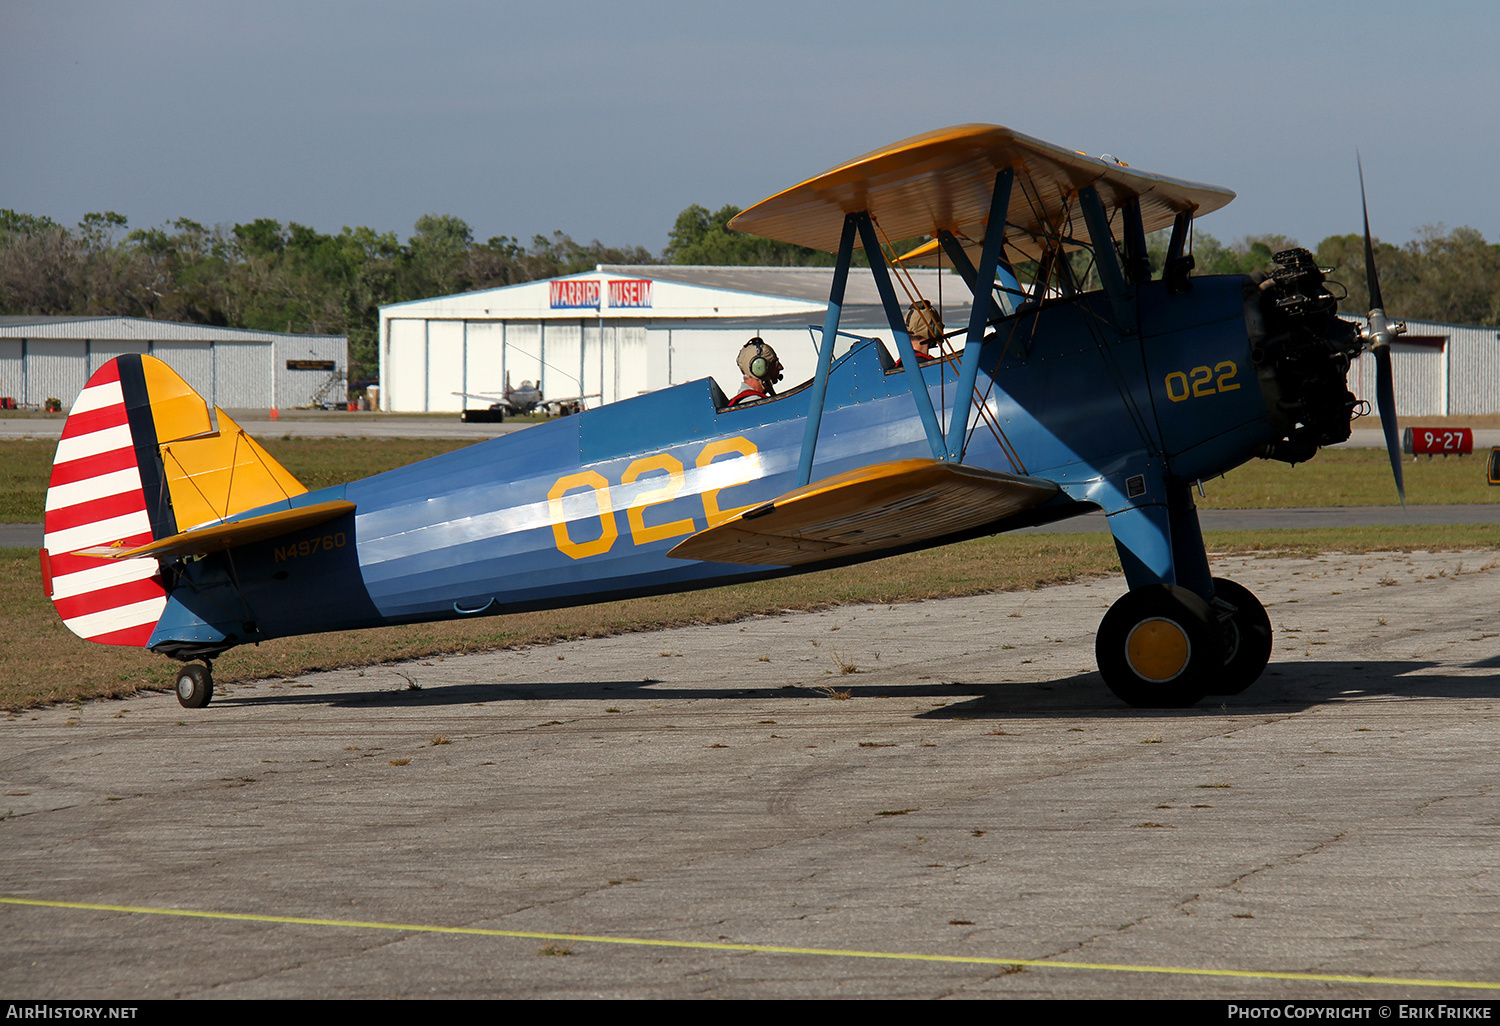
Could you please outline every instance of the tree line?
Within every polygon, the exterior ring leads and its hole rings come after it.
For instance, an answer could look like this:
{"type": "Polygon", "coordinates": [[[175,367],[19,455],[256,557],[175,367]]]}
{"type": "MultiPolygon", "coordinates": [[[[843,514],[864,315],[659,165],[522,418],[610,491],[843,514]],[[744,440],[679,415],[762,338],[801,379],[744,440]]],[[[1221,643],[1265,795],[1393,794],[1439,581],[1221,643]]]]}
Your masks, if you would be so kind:
{"type": "MultiPolygon", "coordinates": [[[[334,235],[262,217],[247,224],[207,226],[183,217],[160,227],[131,229],[126,217],[114,212],[89,213],[72,229],[44,217],[0,209],[0,314],[125,315],[251,329],[345,335],[350,342],[351,377],[374,375],[377,365],[378,309],[381,305],[578,273],[602,264],[832,266],[832,254],[730,231],[727,224],[740,208],[726,205],[715,212],[693,203],[679,214],[659,257],[643,247],[607,247],[597,240],[583,245],[560,231],[524,242],[506,235],[477,242],[468,223],[453,215],[423,215],[404,244],[395,233],[346,227],[334,235]]],[[[1376,244],[1383,298],[1392,316],[1478,325],[1500,325],[1500,248],[1469,227],[1451,229],[1427,227],[1406,245],[1376,244]]],[[[1192,244],[1199,274],[1246,273],[1269,266],[1272,254],[1297,243],[1282,235],[1252,236],[1228,245],[1198,231],[1192,244]]],[[[1362,314],[1367,308],[1362,236],[1327,237],[1316,248],[1316,258],[1348,292],[1341,308],[1362,314]]]]}

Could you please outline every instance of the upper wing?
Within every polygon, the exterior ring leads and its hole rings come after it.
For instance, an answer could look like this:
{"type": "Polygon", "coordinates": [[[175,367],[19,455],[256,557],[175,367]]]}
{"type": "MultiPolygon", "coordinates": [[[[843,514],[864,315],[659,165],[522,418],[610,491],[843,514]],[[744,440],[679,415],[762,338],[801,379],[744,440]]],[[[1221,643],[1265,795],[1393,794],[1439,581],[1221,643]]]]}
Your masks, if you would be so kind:
{"type": "Polygon", "coordinates": [[[829,252],[838,251],[844,215],[867,209],[892,241],[946,230],[982,242],[996,173],[1010,167],[1017,173],[1007,216],[1007,245],[1032,258],[1042,253],[1041,239],[1088,238],[1082,215],[1072,198],[1085,186],[1094,185],[1107,211],[1132,198],[1139,198],[1146,232],[1170,226],[1179,211],[1209,212],[1225,205],[1235,196],[1231,190],[1138,171],[993,125],[965,124],[915,136],[863,155],[769,198],[737,215],[729,224],[733,229],[829,252]]]}
{"type": "Polygon", "coordinates": [[[793,566],[904,547],[988,524],[1043,503],[1060,491],[1054,482],[928,459],[908,459],[876,464],[834,476],[793,491],[689,537],[669,551],[676,558],[754,565],[793,566]]]}

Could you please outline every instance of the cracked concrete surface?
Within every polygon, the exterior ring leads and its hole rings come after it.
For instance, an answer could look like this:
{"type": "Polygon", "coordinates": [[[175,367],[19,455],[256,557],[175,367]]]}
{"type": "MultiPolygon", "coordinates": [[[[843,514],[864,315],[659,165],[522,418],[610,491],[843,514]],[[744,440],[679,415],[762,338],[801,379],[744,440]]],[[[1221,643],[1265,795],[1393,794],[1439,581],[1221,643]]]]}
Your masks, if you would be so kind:
{"type": "MultiPolygon", "coordinates": [[[[1500,553],[1417,553],[1289,559],[1216,558],[1216,572],[1247,585],[1268,604],[1277,646],[1266,676],[1246,694],[1175,712],[1126,710],[1106,691],[1093,668],[1093,631],[1122,581],[891,607],[865,606],[229,687],[198,713],[163,695],[22,713],[0,723],[0,895],[41,900],[636,939],[1230,970],[1500,982],[1496,673],[1500,660],[1500,553]]],[[[0,903],[0,989],[17,997],[1105,997],[1478,997],[1456,989],[780,954],[169,916],[0,903]]]]}

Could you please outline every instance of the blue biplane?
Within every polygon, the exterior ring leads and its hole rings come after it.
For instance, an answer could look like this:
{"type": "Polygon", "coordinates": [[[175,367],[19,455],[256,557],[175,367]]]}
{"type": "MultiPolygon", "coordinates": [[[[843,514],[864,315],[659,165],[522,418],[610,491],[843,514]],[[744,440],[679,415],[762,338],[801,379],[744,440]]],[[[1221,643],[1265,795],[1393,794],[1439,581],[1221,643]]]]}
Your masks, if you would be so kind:
{"type": "Polygon", "coordinates": [[[1230,202],[1230,190],[1149,174],[990,125],[964,125],[911,138],[850,161],[757,204],[733,220],[736,229],[838,254],[815,377],[764,402],[731,406],[709,378],[611,404],[363,480],[309,492],[227,416],[151,356],[120,356],[93,375],[67,419],[48,493],[42,566],[46,589],[70,630],[95,642],[141,646],[184,662],[176,689],[183,706],[204,707],[213,695],[210,660],[234,646],[286,636],[557,607],[806,572],[1102,510],[1107,517],[1130,588],[1100,623],[1096,648],[1103,680],[1127,704],[1177,707],[1249,687],[1269,661],[1272,628],[1261,604],[1247,589],[1211,574],[1191,493],[1192,484],[1257,457],[1299,462],[1348,437],[1357,402],[1345,385],[1350,360],[1369,344],[1384,356],[1382,407],[1388,406],[1390,324],[1377,309],[1364,333],[1336,317],[1336,301],[1306,250],[1281,252],[1268,275],[1195,277],[1188,242],[1192,219],[1230,202]],[[939,359],[915,359],[892,275],[911,262],[951,264],[974,294],[967,323],[945,337],[939,359]],[[864,250],[880,290],[897,352],[871,337],[834,360],[844,288],[856,246],[864,250]],[[1160,273],[1153,273],[1146,234],[1168,228],[1171,238],[1160,273]],[[888,242],[923,236],[932,242],[899,256],[888,242]]]}

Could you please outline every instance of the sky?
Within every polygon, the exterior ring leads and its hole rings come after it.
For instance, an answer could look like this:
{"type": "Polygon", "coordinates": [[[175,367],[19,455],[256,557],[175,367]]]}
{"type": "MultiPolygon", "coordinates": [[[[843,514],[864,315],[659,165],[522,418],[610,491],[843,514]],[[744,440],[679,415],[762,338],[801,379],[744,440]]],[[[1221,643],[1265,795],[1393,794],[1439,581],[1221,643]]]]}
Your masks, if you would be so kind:
{"type": "Polygon", "coordinates": [[[1326,236],[1361,230],[1356,150],[1362,155],[1374,235],[1401,244],[1431,225],[1469,226],[1500,242],[1500,201],[1491,180],[1500,164],[1500,4],[1490,0],[1319,2],[1176,0],[921,2],[788,0],[663,2],[344,2],[340,0],[0,0],[0,206],[74,225],[89,211],[118,211],[137,229],[181,218],[226,225],[266,217],[331,232],[362,224],[406,239],[423,213],[462,217],[478,239],[565,231],[579,241],[662,250],[677,214],[690,204],[745,207],[851,157],[929,129],[969,122],[997,124],[1090,154],[1110,153],[1138,169],[1233,188],[1239,198],[1198,225],[1224,242],[1276,232],[1313,246],[1326,236]]]}

